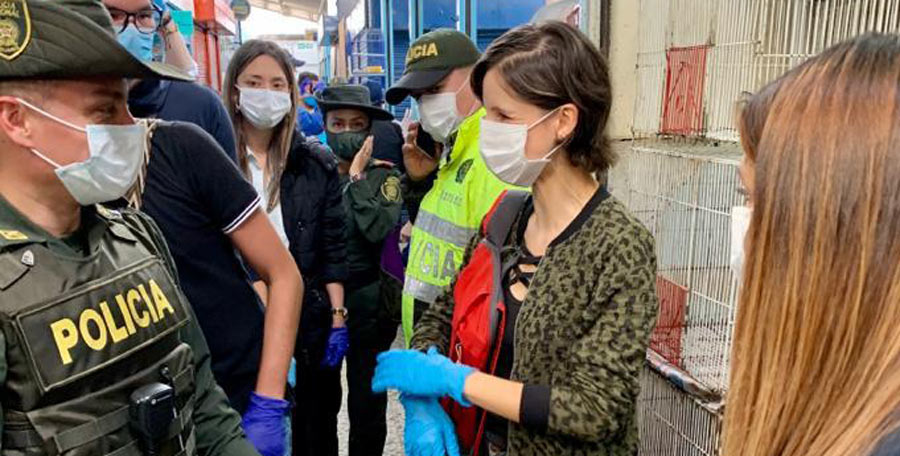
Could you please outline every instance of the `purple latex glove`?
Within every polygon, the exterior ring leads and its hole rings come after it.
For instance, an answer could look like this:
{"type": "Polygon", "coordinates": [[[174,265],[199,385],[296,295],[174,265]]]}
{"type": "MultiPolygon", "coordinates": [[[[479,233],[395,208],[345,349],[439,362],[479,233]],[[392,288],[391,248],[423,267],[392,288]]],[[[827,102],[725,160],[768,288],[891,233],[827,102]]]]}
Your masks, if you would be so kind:
{"type": "Polygon", "coordinates": [[[322,366],[330,368],[335,368],[340,365],[349,348],[349,333],[346,327],[332,328],[329,337],[325,355],[322,361],[322,366]]]}
{"type": "Polygon", "coordinates": [[[250,402],[242,418],[242,426],[248,439],[262,456],[284,456],[286,447],[286,422],[285,418],[288,414],[291,404],[286,400],[272,398],[260,395],[254,392],[250,397],[250,402]]]}

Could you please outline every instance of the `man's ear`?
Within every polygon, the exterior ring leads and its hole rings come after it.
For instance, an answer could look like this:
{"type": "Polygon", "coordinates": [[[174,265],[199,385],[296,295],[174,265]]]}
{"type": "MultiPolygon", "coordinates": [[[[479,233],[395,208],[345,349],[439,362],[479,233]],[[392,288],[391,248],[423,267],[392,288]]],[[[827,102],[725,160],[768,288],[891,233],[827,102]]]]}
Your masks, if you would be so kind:
{"type": "Polygon", "coordinates": [[[7,138],[14,143],[26,148],[33,148],[35,145],[33,141],[32,118],[28,112],[28,108],[19,102],[15,97],[7,96],[0,96],[0,129],[7,138]]]}

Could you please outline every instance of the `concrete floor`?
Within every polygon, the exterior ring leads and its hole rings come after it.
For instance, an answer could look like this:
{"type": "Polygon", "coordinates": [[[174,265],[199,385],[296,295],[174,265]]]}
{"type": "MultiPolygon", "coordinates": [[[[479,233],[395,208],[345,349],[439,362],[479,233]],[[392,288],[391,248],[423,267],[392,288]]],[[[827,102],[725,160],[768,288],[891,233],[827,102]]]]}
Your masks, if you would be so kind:
{"type": "MultiPolygon", "coordinates": [[[[404,454],[403,447],[403,433],[404,413],[403,408],[399,401],[399,395],[394,391],[389,391],[389,398],[387,416],[387,422],[388,432],[383,456],[401,456],[404,454]]],[[[348,456],[349,420],[347,412],[347,394],[346,371],[346,363],[342,376],[343,403],[338,422],[339,452],[340,456],[348,456]]],[[[399,334],[395,341],[394,348],[401,348],[402,338],[399,334]]]]}

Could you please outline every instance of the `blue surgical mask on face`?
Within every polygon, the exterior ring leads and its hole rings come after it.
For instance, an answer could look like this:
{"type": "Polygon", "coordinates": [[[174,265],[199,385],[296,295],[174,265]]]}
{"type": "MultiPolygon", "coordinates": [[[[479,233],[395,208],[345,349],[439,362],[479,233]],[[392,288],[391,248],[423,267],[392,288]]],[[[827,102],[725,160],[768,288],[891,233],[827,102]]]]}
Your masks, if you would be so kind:
{"type": "Polygon", "coordinates": [[[154,33],[146,34],[139,31],[133,24],[129,24],[123,31],[118,34],[118,41],[124,47],[135,57],[142,61],[147,62],[151,61],[153,57],[153,49],[154,33]]]}

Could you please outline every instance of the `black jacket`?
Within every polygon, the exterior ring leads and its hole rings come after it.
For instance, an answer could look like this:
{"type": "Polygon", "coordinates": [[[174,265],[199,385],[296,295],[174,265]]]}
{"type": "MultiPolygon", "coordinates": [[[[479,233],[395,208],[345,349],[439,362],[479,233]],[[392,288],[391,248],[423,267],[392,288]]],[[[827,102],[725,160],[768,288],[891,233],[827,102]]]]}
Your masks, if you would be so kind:
{"type": "Polygon", "coordinates": [[[327,283],[345,282],[349,275],[346,253],[345,218],[341,185],[337,171],[337,161],[329,149],[316,140],[305,137],[298,130],[295,134],[286,166],[281,179],[280,200],[285,232],[289,242],[289,249],[303,277],[305,288],[300,327],[295,354],[301,369],[318,366],[324,355],[332,322],[331,307],[325,288],[327,283]]]}
{"type": "Polygon", "coordinates": [[[298,132],[294,136],[293,143],[281,181],[280,199],[285,231],[289,244],[289,249],[301,272],[306,289],[323,290],[325,284],[345,281],[349,275],[346,259],[345,217],[342,204],[342,194],[336,160],[328,148],[314,140],[305,137],[298,132]]]}

